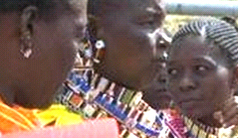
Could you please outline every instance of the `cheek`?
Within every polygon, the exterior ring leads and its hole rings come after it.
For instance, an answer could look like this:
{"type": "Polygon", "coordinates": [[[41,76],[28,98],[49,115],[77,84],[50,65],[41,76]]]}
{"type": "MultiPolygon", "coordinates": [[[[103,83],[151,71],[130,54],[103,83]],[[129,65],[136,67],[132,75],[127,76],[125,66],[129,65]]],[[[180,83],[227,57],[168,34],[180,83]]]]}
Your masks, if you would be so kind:
{"type": "Polygon", "coordinates": [[[146,77],[151,77],[154,72],[154,76],[155,74],[155,70],[152,65],[150,60],[141,59],[138,57],[139,58],[134,58],[134,57],[132,58],[130,57],[124,60],[127,62],[123,63],[120,63],[125,65],[123,66],[127,68],[124,70],[127,70],[129,75],[129,73],[132,74],[137,75],[139,78],[139,76],[146,77]]]}
{"type": "Polygon", "coordinates": [[[222,90],[227,92],[224,92],[224,94],[229,92],[228,91],[230,89],[232,77],[231,78],[230,70],[227,69],[227,68],[219,66],[217,70],[217,74],[216,81],[217,79],[216,83],[217,87],[221,89],[222,90]]]}
{"type": "Polygon", "coordinates": [[[156,41],[155,36],[152,32],[156,31],[151,29],[141,27],[141,26],[131,23],[128,26],[128,30],[127,28],[126,32],[128,35],[129,40],[134,41],[133,43],[135,43],[140,46],[144,46],[146,45],[148,47],[152,48],[153,42],[155,45],[156,41]]]}
{"type": "Polygon", "coordinates": [[[150,36],[150,32],[149,32],[145,30],[137,30],[134,35],[134,39],[135,39],[138,45],[142,46],[142,47],[146,45],[146,47],[151,49],[151,51],[154,45],[155,47],[156,40],[154,39],[155,38],[150,36]]]}
{"type": "Polygon", "coordinates": [[[229,74],[225,75],[227,76],[223,75],[222,75],[219,77],[220,81],[217,85],[218,88],[221,88],[217,90],[221,92],[219,93],[221,97],[219,98],[225,100],[230,97],[231,92],[232,93],[231,89],[232,83],[232,77],[229,76],[229,74]]]}
{"type": "Polygon", "coordinates": [[[206,96],[208,100],[209,98],[214,100],[216,104],[217,103],[221,103],[223,102],[229,97],[230,93],[231,89],[230,91],[231,86],[230,81],[231,83],[231,78],[229,72],[230,71],[225,68],[218,68],[217,72],[215,72],[213,76],[211,74],[210,83],[206,83],[202,84],[205,86],[202,88],[206,89],[203,91],[207,91],[207,94],[204,93],[204,96],[206,96]]]}
{"type": "Polygon", "coordinates": [[[57,24],[57,32],[59,33],[58,35],[65,38],[66,39],[72,39],[74,36],[74,30],[75,32],[74,28],[75,30],[74,26],[75,27],[73,22],[71,18],[64,18],[58,21],[57,22],[58,26],[57,24]]]}
{"type": "Polygon", "coordinates": [[[106,40],[109,38],[115,41],[110,41],[110,44],[108,45],[116,45],[114,44],[121,45],[125,45],[123,46],[127,49],[130,49],[129,53],[131,52],[133,55],[133,51],[139,51],[138,54],[141,54],[143,50],[144,51],[149,51],[151,55],[152,53],[152,48],[150,39],[148,35],[150,32],[149,30],[143,29],[136,25],[127,21],[124,21],[128,24],[120,24],[117,26],[114,25],[109,27],[104,27],[104,36],[106,40]]]}
{"type": "Polygon", "coordinates": [[[179,81],[175,80],[173,80],[169,79],[169,82],[168,87],[169,91],[172,95],[172,96],[176,98],[172,98],[176,101],[176,99],[177,99],[182,95],[178,92],[179,90],[179,81]]]}

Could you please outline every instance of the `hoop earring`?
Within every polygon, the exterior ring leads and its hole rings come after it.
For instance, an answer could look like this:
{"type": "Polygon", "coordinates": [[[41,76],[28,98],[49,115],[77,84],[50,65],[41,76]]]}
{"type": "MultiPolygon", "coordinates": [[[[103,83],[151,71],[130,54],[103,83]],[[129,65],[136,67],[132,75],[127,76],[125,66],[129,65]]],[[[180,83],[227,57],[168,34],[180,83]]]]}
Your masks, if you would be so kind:
{"type": "Polygon", "coordinates": [[[33,44],[31,35],[30,31],[25,31],[27,32],[23,32],[22,36],[20,38],[20,53],[24,55],[23,56],[26,58],[29,58],[32,54],[32,48],[33,44]]]}

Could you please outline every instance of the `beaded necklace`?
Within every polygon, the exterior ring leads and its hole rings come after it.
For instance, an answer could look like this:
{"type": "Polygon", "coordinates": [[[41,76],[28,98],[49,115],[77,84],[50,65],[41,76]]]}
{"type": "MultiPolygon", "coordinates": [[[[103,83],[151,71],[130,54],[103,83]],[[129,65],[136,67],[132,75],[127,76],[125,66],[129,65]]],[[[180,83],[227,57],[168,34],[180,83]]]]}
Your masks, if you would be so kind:
{"type": "Polygon", "coordinates": [[[126,88],[116,84],[97,74],[94,74],[89,81],[85,74],[88,74],[88,72],[84,70],[83,74],[79,74],[75,71],[72,71],[68,79],[64,85],[64,90],[63,94],[58,96],[58,101],[67,106],[73,111],[83,113],[86,118],[113,117],[117,120],[119,124],[120,132],[122,138],[129,138],[133,137],[138,138],[150,137],[167,138],[173,137],[174,138],[185,138],[187,132],[185,126],[182,122],[181,118],[179,114],[170,114],[170,112],[164,111],[157,111],[151,108],[147,103],[142,100],[142,92],[135,91],[127,89],[126,88]]]}
{"type": "Polygon", "coordinates": [[[181,117],[183,118],[184,122],[188,129],[190,133],[190,135],[191,135],[195,138],[217,138],[218,132],[216,128],[208,127],[202,124],[198,125],[192,121],[192,120],[185,116],[181,117]]]}
{"type": "Polygon", "coordinates": [[[86,118],[96,118],[109,116],[113,117],[117,120],[120,125],[121,133],[121,137],[130,137],[134,135],[134,137],[159,136],[161,130],[164,117],[163,112],[158,113],[142,100],[141,99],[141,92],[132,91],[124,88],[108,81],[106,78],[100,77],[96,74],[93,78],[90,86],[80,75],[79,76],[73,73],[70,75],[74,78],[69,78],[70,80],[65,83],[64,88],[65,90],[63,94],[58,97],[58,101],[61,101],[61,103],[68,106],[72,110],[76,112],[83,112],[86,118]],[[125,96],[127,92],[127,97],[125,96]]]}
{"type": "MultiPolygon", "coordinates": [[[[79,112],[84,114],[86,118],[113,117],[118,121],[120,132],[120,138],[145,138],[149,137],[162,138],[184,138],[184,128],[185,128],[184,123],[182,129],[180,127],[182,126],[177,127],[178,116],[172,116],[167,113],[163,111],[157,111],[152,108],[144,101],[142,99],[143,94],[139,91],[130,90],[115,83],[110,81],[99,74],[95,74],[93,68],[92,69],[93,64],[98,63],[103,59],[103,55],[105,52],[103,48],[104,47],[102,41],[93,42],[96,49],[95,53],[92,52],[93,47],[91,46],[93,40],[87,42],[85,46],[81,50],[79,57],[83,56],[83,58],[78,60],[82,63],[74,69],[69,76],[63,87],[63,93],[57,97],[57,101],[59,101],[68,107],[75,112],[79,112]]],[[[88,40],[93,39],[88,36],[88,40]]]]}
{"type": "MultiPolygon", "coordinates": [[[[184,122],[187,127],[189,131],[189,135],[190,135],[195,138],[233,138],[234,132],[233,132],[235,128],[236,127],[232,128],[216,128],[207,126],[201,123],[199,124],[197,124],[193,121],[187,117],[185,116],[181,117],[183,118],[184,122]]],[[[238,137],[236,136],[234,136],[234,138],[238,137]]]]}

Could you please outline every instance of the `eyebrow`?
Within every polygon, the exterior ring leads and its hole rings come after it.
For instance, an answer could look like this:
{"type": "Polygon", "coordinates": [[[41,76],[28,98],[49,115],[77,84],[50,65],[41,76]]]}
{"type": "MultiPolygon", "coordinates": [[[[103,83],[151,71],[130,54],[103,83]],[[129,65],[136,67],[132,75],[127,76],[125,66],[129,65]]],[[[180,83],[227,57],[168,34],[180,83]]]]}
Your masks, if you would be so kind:
{"type": "Polygon", "coordinates": [[[199,57],[192,60],[197,61],[199,61],[206,62],[212,65],[213,66],[217,66],[217,65],[216,61],[209,56],[202,56],[204,57],[199,57]]]}
{"type": "MultiPolygon", "coordinates": [[[[217,66],[217,65],[216,61],[211,58],[212,57],[206,56],[202,56],[204,57],[196,57],[192,59],[194,61],[199,62],[197,61],[205,62],[213,66],[217,66]]],[[[176,64],[180,61],[176,60],[171,60],[173,61],[169,61],[168,64],[169,65],[176,64]]]]}
{"type": "Polygon", "coordinates": [[[162,13],[159,11],[155,9],[157,8],[151,7],[146,7],[146,13],[154,15],[158,15],[156,14],[160,15],[162,13]]]}
{"type": "Polygon", "coordinates": [[[151,7],[147,7],[146,10],[147,12],[152,13],[156,13],[156,12],[155,8],[151,7]]]}

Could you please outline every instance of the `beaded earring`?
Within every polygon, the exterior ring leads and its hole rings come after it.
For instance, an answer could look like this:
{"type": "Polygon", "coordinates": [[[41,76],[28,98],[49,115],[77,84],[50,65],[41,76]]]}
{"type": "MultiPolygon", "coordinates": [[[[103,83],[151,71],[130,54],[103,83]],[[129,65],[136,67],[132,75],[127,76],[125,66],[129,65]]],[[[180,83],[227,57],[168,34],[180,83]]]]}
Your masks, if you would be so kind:
{"type": "Polygon", "coordinates": [[[24,32],[23,32],[21,37],[20,38],[20,51],[23,55],[25,58],[29,58],[31,56],[32,52],[32,48],[33,44],[30,31],[26,31],[24,32]]]}
{"type": "Polygon", "coordinates": [[[23,55],[25,58],[29,58],[32,54],[32,45],[33,47],[32,32],[33,27],[32,25],[33,21],[36,17],[37,9],[35,6],[28,6],[28,7],[24,9],[22,13],[21,18],[20,36],[20,51],[23,55]]]}
{"type": "Polygon", "coordinates": [[[102,40],[97,40],[95,44],[95,48],[97,49],[95,56],[94,62],[98,63],[103,59],[105,52],[105,48],[106,46],[104,41],[102,40]]]}

